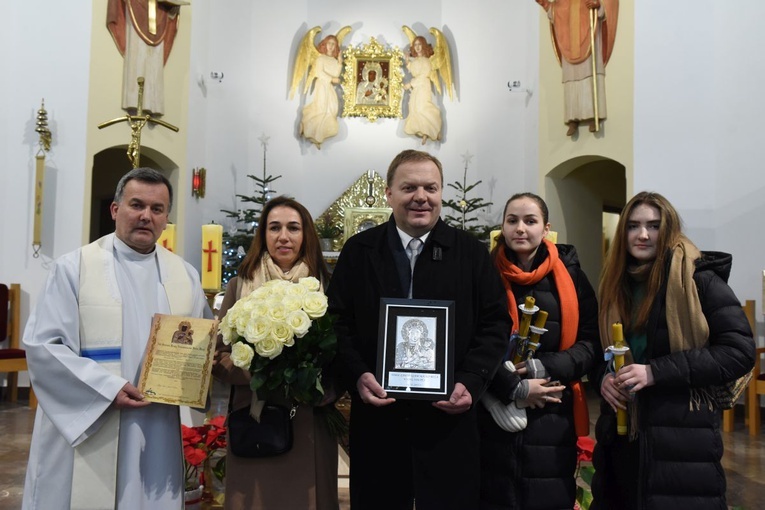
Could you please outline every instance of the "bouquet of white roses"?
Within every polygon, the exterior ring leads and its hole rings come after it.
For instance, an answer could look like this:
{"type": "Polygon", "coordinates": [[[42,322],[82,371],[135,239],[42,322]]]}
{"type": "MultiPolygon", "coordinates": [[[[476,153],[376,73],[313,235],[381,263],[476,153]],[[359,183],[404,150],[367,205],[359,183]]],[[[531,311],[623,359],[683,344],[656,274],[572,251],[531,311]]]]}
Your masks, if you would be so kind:
{"type": "Polygon", "coordinates": [[[262,399],[272,395],[280,394],[295,402],[317,405],[325,395],[321,380],[322,370],[335,356],[337,344],[332,317],[327,314],[327,298],[320,290],[320,283],[315,277],[300,278],[299,283],[280,280],[268,281],[249,295],[239,299],[220,322],[220,330],[225,344],[232,344],[231,357],[235,366],[251,371],[251,387],[262,399]]]}

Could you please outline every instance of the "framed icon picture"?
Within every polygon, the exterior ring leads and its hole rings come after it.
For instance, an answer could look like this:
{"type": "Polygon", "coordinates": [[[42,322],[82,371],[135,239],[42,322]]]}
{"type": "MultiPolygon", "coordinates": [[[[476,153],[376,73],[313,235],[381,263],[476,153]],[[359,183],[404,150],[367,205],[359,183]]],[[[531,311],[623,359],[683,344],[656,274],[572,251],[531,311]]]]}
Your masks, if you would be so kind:
{"type": "Polygon", "coordinates": [[[454,385],[454,301],[448,301],[381,298],[378,343],[377,379],[390,397],[407,399],[448,400],[454,385]]]}

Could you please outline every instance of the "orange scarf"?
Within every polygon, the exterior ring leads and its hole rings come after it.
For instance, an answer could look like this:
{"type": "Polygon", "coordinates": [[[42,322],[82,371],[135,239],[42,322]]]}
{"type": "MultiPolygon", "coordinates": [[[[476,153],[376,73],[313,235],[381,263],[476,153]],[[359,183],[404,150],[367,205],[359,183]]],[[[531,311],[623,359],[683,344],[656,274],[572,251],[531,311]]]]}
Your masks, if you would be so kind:
{"type": "MultiPolygon", "coordinates": [[[[560,259],[556,245],[545,238],[543,242],[548,249],[548,256],[536,269],[530,272],[525,272],[506,258],[504,249],[500,247],[495,258],[495,264],[502,275],[508,301],[508,310],[516,327],[519,323],[518,308],[512,288],[512,283],[525,286],[535,284],[552,272],[553,277],[558,293],[561,312],[561,333],[559,350],[563,351],[574,345],[578,333],[579,310],[577,292],[571,277],[564,264],[560,259]]],[[[577,380],[569,383],[572,390],[575,428],[577,435],[581,437],[589,435],[589,418],[587,404],[581,382],[577,380]]]]}

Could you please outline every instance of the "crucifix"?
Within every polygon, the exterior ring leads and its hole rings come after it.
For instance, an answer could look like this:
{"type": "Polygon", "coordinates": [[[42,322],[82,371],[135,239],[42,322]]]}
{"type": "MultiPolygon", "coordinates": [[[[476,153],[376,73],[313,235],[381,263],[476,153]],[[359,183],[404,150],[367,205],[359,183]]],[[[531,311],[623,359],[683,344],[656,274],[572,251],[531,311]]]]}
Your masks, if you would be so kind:
{"type": "Polygon", "coordinates": [[[111,125],[122,122],[127,122],[131,128],[131,140],[127,150],[127,157],[131,161],[133,168],[138,168],[140,164],[141,138],[141,132],[147,122],[161,125],[178,133],[179,128],[159,119],[155,118],[148,114],[144,114],[142,105],[143,101],[144,78],[140,76],[137,80],[139,89],[136,115],[125,114],[125,116],[113,119],[99,124],[97,128],[102,129],[111,125]]]}

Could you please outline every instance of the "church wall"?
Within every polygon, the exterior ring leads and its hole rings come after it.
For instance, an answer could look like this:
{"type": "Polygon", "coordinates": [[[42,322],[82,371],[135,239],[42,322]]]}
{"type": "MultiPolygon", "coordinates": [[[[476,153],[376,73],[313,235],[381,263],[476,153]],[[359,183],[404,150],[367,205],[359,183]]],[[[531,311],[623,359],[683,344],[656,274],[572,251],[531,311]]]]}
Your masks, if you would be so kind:
{"type": "Polygon", "coordinates": [[[765,14],[765,5],[755,0],[745,0],[734,7],[710,3],[701,8],[694,2],[636,2],[635,101],[635,190],[652,189],[665,194],[679,210],[690,236],[701,249],[724,251],[734,255],[730,282],[739,299],[757,299],[758,314],[762,311],[762,271],[765,267],[762,219],[765,215],[763,159],[762,120],[765,116],[765,106],[760,89],[765,77],[765,70],[759,50],[764,39],[758,22],[765,14]]]}
{"type": "Polygon", "coordinates": [[[86,116],[87,111],[91,9],[90,3],[76,2],[12,2],[3,7],[7,21],[0,34],[3,50],[0,55],[3,72],[0,81],[0,95],[3,99],[3,113],[0,117],[0,146],[3,162],[0,172],[0,281],[7,283],[20,283],[22,288],[22,318],[24,322],[43,285],[52,259],[76,248],[81,244],[81,219],[85,213],[82,199],[84,183],[86,116]],[[32,240],[35,160],[39,137],[34,131],[37,111],[44,97],[53,139],[51,151],[46,154],[46,168],[41,257],[33,259],[32,240]]]}
{"type": "MultiPolygon", "coordinates": [[[[384,5],[338,0],[324,2],[290,1],[286,2],[232,1],[210,7],[210,0],[195,0],[193,8],[210,12],[210,24],[207,33],[193,32],[191,69],[205,78],[207,95],[192,89],[190,111],[205,111],[205,124],[190,127],[199,144],[189,143],[195,165],[202,162],[208,170],[208,196],[187,211],[206,222],[213,220],[230,226],[220,209],[241,207],[234,194],[253,195],[255,187],[246,174],[262,175],[263,151],[258,138],[264,134],[269,136],[267,167],[270,174],[283,176],[272,186],[280,193],[288,193],[304,203],[316,217],[368,168],[384,176],[391,158],[403,148],[423,148],[419,140],[404,134],[402,119],[378,119],[374,124],[363,118],[339,118],[339,135],[324,142],[321,150],[297,137],[300,111],[306,100],[298,95],[290,101],[288,94],[295,51],[304,33],[313,26],[322,25],[322,37],[348,24],[354,28],[343,44],[366,44],[373,35],[378,41],[403,47],[409,44],[400,26],[409,24],[419,35],[436,26],[450,38],[456,81],[455,100],[443,99],[445,143],[428,143],[424,148],[439,157],[444,165],[446,183],[462,179],[464,164],[461,155],[468,151],[474,155],[469,165],[467,182],[484,181],[471,195],[495,201],[489,220],[498,223],[502,205],[511,192],[536,187],[536,97],[509,91],[506,82],[518,80],[528,84],[537,73],[536,4],[522,0],[481,2],[467,10],[459,0],[411,2],[393,1],[384,5]],[[222,83],[209,79],[210,70],[225,73],[222,83]],[[204,46],[206,52],[200,55],[195,50],[204,46]]],[[[445,189],[445,198],[455,197],[450,187],[445,189]]],[[[187,253],[194,251],[187,243],[187,253]]]]}

